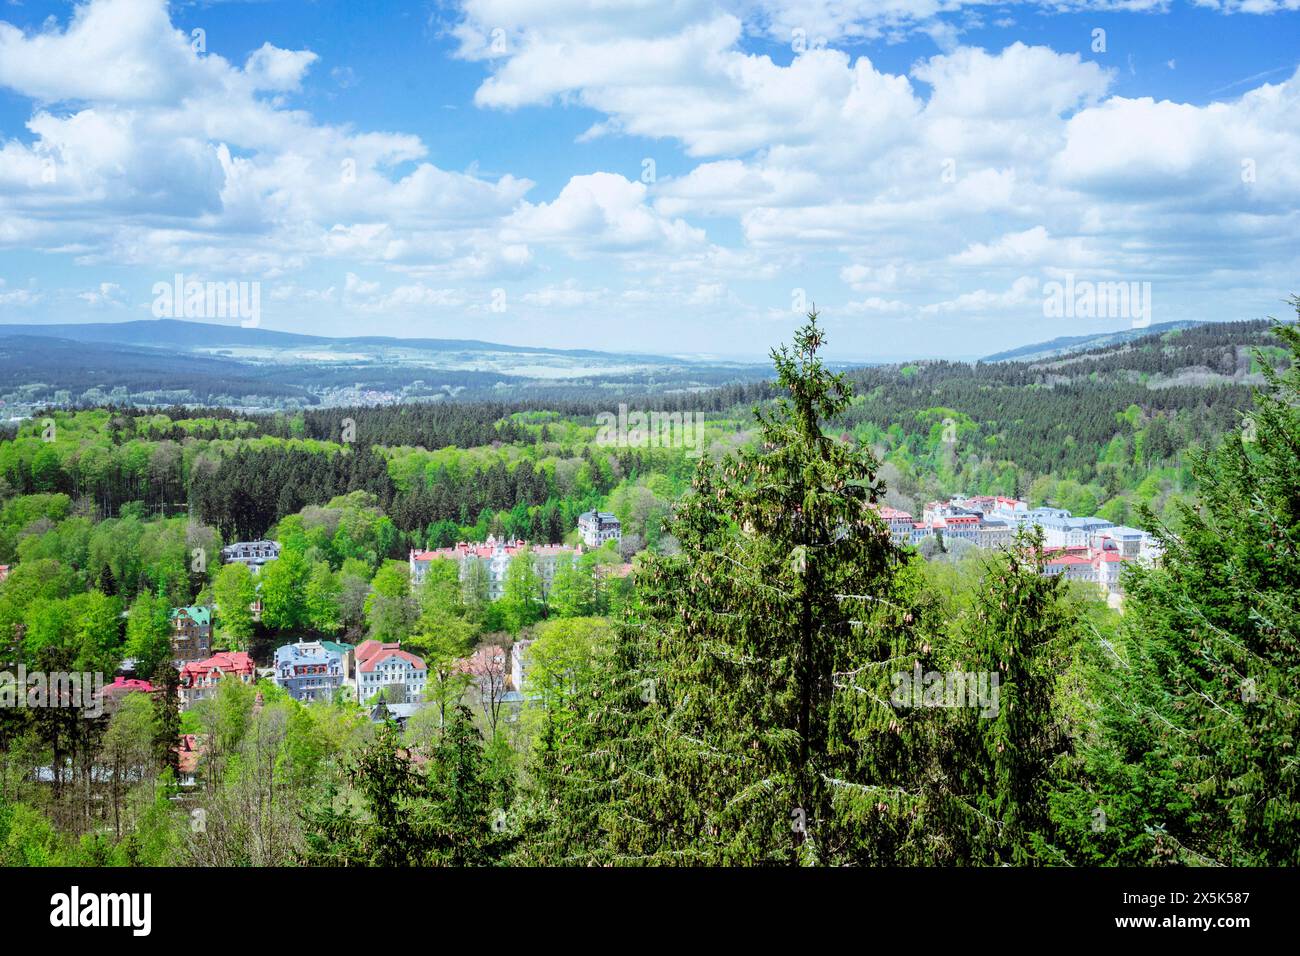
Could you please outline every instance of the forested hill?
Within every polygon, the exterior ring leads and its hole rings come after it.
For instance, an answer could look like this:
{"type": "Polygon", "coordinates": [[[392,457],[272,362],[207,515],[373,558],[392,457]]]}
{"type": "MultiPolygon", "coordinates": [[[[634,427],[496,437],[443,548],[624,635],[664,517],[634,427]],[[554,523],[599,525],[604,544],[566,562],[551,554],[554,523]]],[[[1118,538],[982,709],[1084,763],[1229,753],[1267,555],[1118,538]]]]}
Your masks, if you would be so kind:
{"type": "Polygon", "coordinates": [[[1030,344],[984,357],[983,361],[990,362],[1014,360],[1033,361],[1090,349],[1103,348],[1156,334],[1193,327],[1203,323],[1184,320],[1178,320],[1141,328],[1127,328],[1104,333],[1058,337],[1049,341],[1030,344]]]}
{"type": "Polygon", "coordinates": [[[335,338],[188,321],[160,320],[117,323],[45,325],[0,325],[0,404],[25,415],[41,404],[89,407],[110,403],[140,406],[178,404],[232,407],[251,410],[289,410],[314,406],[377,405],[416,401],[518,399],[560,401],[616,390],[637,396],[700,389],[766,378],[771,370],[763,364],[656,355],[502,344],[473,340],[365,336],[335,338]]]}
{"type": "Polygon", "coordinates": [[[1213,323],[1152,333],[1137,339],[1039,361],[962,363],[938,361],[858,369],[849,374],[858,394],[839,424],[872,446],[885,461],[892,503],[908,509],[949,491],[1027,495],[1035,504],[1048,503],[1085,515],[1099,514],[1118,523],[1137,523],[1137,505],[1146,505],[1163,515],[1180,496],[1192,493],[1187,451],[1214,443],[1222,434],[1242,426],[1253,388],[1264,382],[1256,351],[1272,364],[1286,368],[1290,357],[1270,331],[1272,322],[1213,323]]]}

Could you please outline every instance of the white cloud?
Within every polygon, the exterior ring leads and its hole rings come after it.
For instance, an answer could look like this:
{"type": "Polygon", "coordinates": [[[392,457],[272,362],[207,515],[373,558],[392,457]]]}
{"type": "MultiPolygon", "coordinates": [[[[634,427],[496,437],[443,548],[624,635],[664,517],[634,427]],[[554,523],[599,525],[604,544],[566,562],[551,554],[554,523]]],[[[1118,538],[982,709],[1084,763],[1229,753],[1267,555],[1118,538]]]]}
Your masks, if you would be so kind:
{"type": "Polygon", "coordinates": [[[646,202],[646,185],[604,172],[572,177],[553,202],[535,204],[524,203],[504,223],[502,234],[509,241],[559,245],[576,254],[597,250],[628,251],[662,248],[675,249],[700,245],[704,240],[704,233],[680,219],[670,219],[656,213],[646,202]]]}
{"type": "Polygon", "coordinates": [[[997,292],[981,289],[959,295],[955,298],[923,306],[919,311],[924,314],[931,315],[949,313],[978,313],[1001,312],[1041,301],[1041,282],[1032,276],[1020,276],[1005,292],[997,292]]]}
{"type": "Polygon", "coordinates": [[[613,298],[613,294],[607,289],[582,289],[572,279],[562,284],[543,287],[526,293],[520,297],[521,303],[546,309],[557,308],[570,309],[590,305],[613,298]]]}
{"type": "Polygon", "coordinates": [[[108,282],[101,282],[97,289],[79,293],[77,297],[93,308],[120,307],[126,303],[126,292],[119,284],[108,282]]]}

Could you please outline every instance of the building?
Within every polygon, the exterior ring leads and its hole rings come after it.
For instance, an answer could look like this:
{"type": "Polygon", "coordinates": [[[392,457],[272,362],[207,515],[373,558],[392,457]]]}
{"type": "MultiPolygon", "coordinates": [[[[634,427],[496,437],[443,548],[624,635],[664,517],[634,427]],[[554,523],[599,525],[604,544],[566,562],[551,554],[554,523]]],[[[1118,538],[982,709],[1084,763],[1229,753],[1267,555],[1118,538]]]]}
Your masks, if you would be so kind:
{"type": "Polygon", "coordinates": [[[237,542],[223,548],[221,552],[222,564],[241,563],[247,565],[255,574],[268,561],[276,560],[280,556],[281,546],[277,541],[260,540],[249,542],[237,542]]]}
{"type": "Polygon", "coordinates": [[[347,678],[345,654],[339,651],[344,645],[322,642],[300,642],[281,646],[275,653],[274,682],[286,690],[293,699],[303,702],[332,700],[338,690],[345,685],[347,678]]]}
{"type": "Polygon", "coordinates": [[[578,528],[584,543],[591,548],[598,548],[602,546],[608,541],[621,541],[621,524],[617,517],[611,513],[592,510],[580,515],[578,519],[578,528]]]}
{"type": "Polygon", "coordinates": [[[117,710],[123,700],[128,694],[137,692],[152,695],[158,692],[149,681],[132,679],[121,676],[116,676],[112,684],[104,686],[102,693],[103,710],[107,714],[111,714],[117,710]]]}
{"type": "Polygon", "coordinates": [[[450,548],[421,551],[411,550],[409,554],[411,586],[417,586],[422,582],[431,562],[440,559],[449,559],[458,562],[462,581],[469,576],[472,563],[476,562],[486,568],[490,600],[496,600],[503,596],[506,574],[511,559],[525,549],[529,551],[542,583],[543,596],[548,595],[559,559],[569,560],[583,554],[581,545],[575,548],[562,545],[530,545],[522,539],[510,542],[490,536],[483,544],[461,542],[450,548]]]}
{"type": "Polygon", "coordinates": [[[1113,526],[1101,530],[1093,537],[1093,543],[1100,545],[1102,540],[1109,540],[1114,542],[1120,554],[1126,559],[1140,557],[1144,541],[1150,537],[1147,533],[1139,529],[1123,526],[1113,526]]]}
{"type": "Polygon", "coordinates": [[[1060,575],[1069,580],[1095,581],[1095,570],[1092,563],[1092,556],[1087,549],[1082,549],[1084,553],[1079,553],[1079,549],[1070,549],[1044,555],[1044,574],[1051,576],[1060,575]]]}
{"type": "Polygon", "coordinates": [[[941,532],[945,540],[967,540],[977,545],[980,534],[981,519],[978,514],[953,513],[936,518],[933,524],[936,530],[941,532]]]}
{"type": "Polygon", "coordinates": [[[1035,521],[1044,531],[1044,546],[1050,548],[1086,547],[1094,535],[1113,526],[1112,522],[1096,517],[1073,517],[1068,512],[1063,515],[1043,517],[1035,521]]]}
{"type": "Polygon", "coordinates": [[[404,728],[407,722],[420,708],[420,703],[396,703],[390,704],[380,700],[369,708],[368,715],[371,722],[381,724],[391,719],[397,724],[399,728],[404,728]]]}
{"type": "Polygon", "coordinates": [[[175,608],[171,610],[173,660],[178,664],[208,659],[212,652],[212,611],[211,607],[192,606],[175,608]]]}
{"type": "Polygon", "coordinates": [[[422,698],[427,678],[427,668],[423,659],[400,648],[400,643],[383,643],[369,639],[355,648],[355,677],[353,682],[358,702],[365,703],[382,690],[388,691],[389,704],[406,703],[418,703],[422,698]]]}
{"type": "Polygon", "coordinates": [[[916,523],[911,513],[887,506],[879,505],[868,505],[876,511],[889,529],[891,539],[895,545],[900,547],[914,543],[913,529],[916,523]]]}
{"type": "Polygon", "coordinates": [[[514,691],[522,693],[527,676],[529,651],[534,639],[523,639],[515,642],[511,648],[510,655],[510,688],[514,691]]]}
{"type": "Polygon", "coordinates": [[[188,789],[197,786],[197,777],[200,761],[206,749],[204,741],[199,735],[189,734],[182,734],[179,738],[177,749],[179,774],[177,782],[180,787],[188,789]]]}
{"type": "Polygon", "coordinates": [[[1013,526],[1011,522],[998,518],[989,518],[981,521],[978,530],[977,544],[982,548],[991,549],[1007,546],[1012,540],[1013,526]]]}
{"type": "Polygon", "coordinates": [[[182,709],[186,709],[198,701],[215,696],[217,686],[223,678],[230,676],[247,684],[254,684],[256,668],[251,658],[246,652],[221,652],[205,660],[187,663],[181,668],[179,691],[182,709]]]}

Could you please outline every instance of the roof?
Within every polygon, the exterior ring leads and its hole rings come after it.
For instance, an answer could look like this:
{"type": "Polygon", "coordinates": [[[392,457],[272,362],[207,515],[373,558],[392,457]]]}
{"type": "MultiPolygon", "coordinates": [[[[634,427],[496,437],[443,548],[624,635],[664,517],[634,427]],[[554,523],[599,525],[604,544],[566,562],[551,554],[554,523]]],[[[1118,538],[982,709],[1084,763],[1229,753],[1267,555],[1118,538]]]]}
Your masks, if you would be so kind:
{"type": "Polygon", "coordinates": [[[419,710],[421,705],[417,703],[385,703],[373,705],[370,711],[371,721],[379,721],[385,715],[396,720],[403,720],[409,718],[419,710]]]}
{"type": "Polygon", "coordinates": [[[1077,565],[1092,564],[1092,559],[1086,556],[1073,554],[1066,554],[1050,558],[1045,561],[1045,566],[1060,565],[1077,565]]]}
{"type": "Polygon", "coordinates": [[[905,520],[909,521],[913,520],[913,515],[908,512],[888,506],[869,505],[872,509],[877,511],[881,518],[887,521],[892,520],[905,520]]]}
{"type": "Polygon", "coordinates": [[[1146,532],[1139,529],[1128,526],[1112,526],[1101,530],[1101,533],[1105,535],[1118,535],[1128,537],[1134,536],[1139,537],[1145,536],[1146,532]]]}
{"type": "Polygon", "coordinates": [[[400,643],[383,643],[368,639],[356,648],[357,667],[359,672],[370,673],[380,664],[395,657],[411,665],[417,670],[425,670],[426,666],[423,659],[409,652],[400,650],[400,643]]]}
{"type": "Polygon", "coordinates": [[[177,748],[179,759],[179,771],[184,774],[192,774],[196,772],[199,760],[205,751],[205,746],[198,735],[184,734],[179,737],[177,748]]]}
{"type": "Polygon", "coordinates": [[[593,510],[585,512],[579,515],[579,520],[588,519],[595,519],[604,522],[610,521],[618,523],[618,519],[613,513],[593,510]]]}
{"type": "Polygon", "coordinates": [[[246,674],[254,674],[255,668],[252,658],[245,652],[238,651],[234,652],[220,652],[207,660],[187,663],[182,667],[180,673],[182,686],[188,686],[194,679],[208,675],[212,670],[219,670],[223,673],[246,674]]]}
{"type": "Polygon", "coordinates": [[[583,554],[581,546],[569,546],[561,544],[530,544],[524,540],[507,541],[496,539],[490,536],[487,541],[482,543],[460,542],[453,546],[434,550],[411,550],[410,559],[415,562],[427,562],[439,559],[461,560],[468,557],[487,559],[501,552],[508,556],[512,556],[525,548],[529,549],[531,553],[546,556],[564,553],[583,554]]]}
{"type": "Polygon", "coordinates": [[[170,613],[170,617],[173,621],[183,613],[187,615],[195,623],[202,626],[211,626],[211,607],[201,606],[189,606],[187,607],[173,608],[170,613]]]}
{"type": "Polygon", "coordinates": [[[114,694],[134,692],[153,693],[155,689],[152,684],[147,681],[135,679],[129,679],[122,676],[116,676],[113,683],[104,687],[103,694],[114,694]]]}
{"type": "Polygon", "coordinates": [[[507,659],[507,650],[499,645],[485,644],[476,649],[469,657],[458,659],[455,663],[455,669],[460,672],[482,676],[491,673],[504,673],[507,659]]]}
{"type": "Polygon", "coordinates": [[[278,667],[288,663],[309,663],[316,662],[327,664],[338,660],[344,652],[332,650],[317,642],[300,642],[283,645],[276,649],[275,660],[278,667]]]}

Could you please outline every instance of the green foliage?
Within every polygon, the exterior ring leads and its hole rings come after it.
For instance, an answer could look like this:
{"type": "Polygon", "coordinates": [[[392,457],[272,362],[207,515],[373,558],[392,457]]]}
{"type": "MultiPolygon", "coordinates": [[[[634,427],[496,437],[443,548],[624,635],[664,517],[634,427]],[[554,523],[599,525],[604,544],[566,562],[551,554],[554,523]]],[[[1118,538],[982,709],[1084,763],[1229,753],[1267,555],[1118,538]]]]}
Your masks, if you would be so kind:
{"type": "Polygon", "coordinates": [[[217,574],[213,587],[213,594],[220,631],[225,646],[236,649],[245,648],[253,633],[253,612],[251,607],[257,597],[253,575],[247,566],[237,561],[223,566],[217,574]]]}
{"type": "Polygon", "coordinates": [[[299,551],[284,550],[278,559],[267,563],[260,572],[261,594],[263,605],[262,620],[267,627],[279,630],[288,630],[306,627],[309,623],[307,591],[311,568],[305,556],[299,551]]]}
{"type": "Polygon", "coordinates": [[[142,593],[132,604],[129,611],[126,630],[126,656],[136,659],[136,672],[143,674],[153,674],[162,666],[169,665],[172,659],[172,644],[171,603],[165,598],[142,593]]]}
{"type": "Polygon", "coordinates": [[[512,634],[516,634],[542,617],[543,606],[542,578],[537,569],[530,549],[524,547],[509,559],[503,586],[503,592],[499,602],[499,608],[502,620],[507,630],[512,634]]]}
{"type": "Polygon", "coordinates": [[[1211,452],[1193,456],[1192,469],[1202,493],[1199,506],[1177,504],[1178,532],[1165,528],[1159,534],[1166,553],[1161,567],[1133,572],[1127,582],[1127,614],[1115,638],[1098,638],[1086,663],[1087,693],[1101,705],[1084,723],[1080,757],[1061,767],[1062,785],[1053,798],[1053,812],[1070,834],[1069,854],[1077,861],[1134,864],[1296,865],[1300,860],[1300,785],[1292,764],[1300,713],[1293,693],[1300,679],[1300,514],[1295,477],[1300,467],[1300,377],[1295,364],[1300,338],[1294,326],[1280,326],[1274,332],[1292,353],[1288,370],[1266,372],[1267,386],[1256,395],[1252,429],[1230,436],[1211,452]]]}

